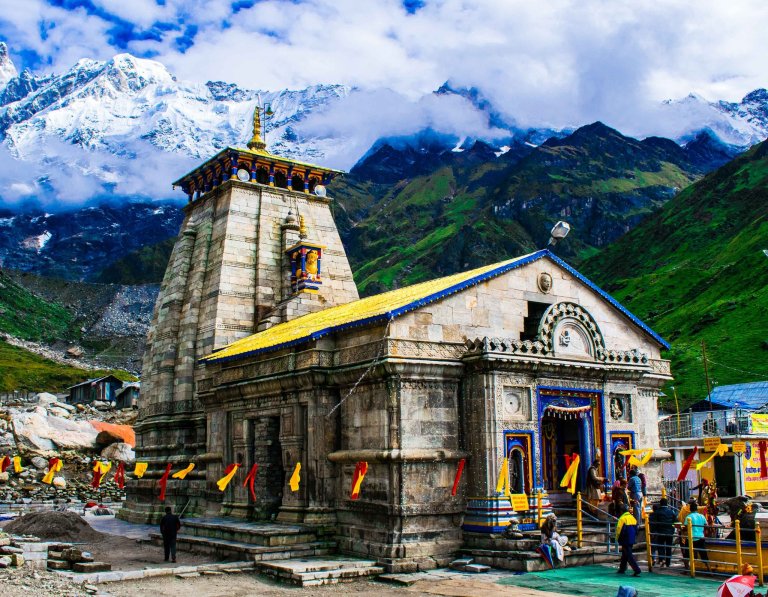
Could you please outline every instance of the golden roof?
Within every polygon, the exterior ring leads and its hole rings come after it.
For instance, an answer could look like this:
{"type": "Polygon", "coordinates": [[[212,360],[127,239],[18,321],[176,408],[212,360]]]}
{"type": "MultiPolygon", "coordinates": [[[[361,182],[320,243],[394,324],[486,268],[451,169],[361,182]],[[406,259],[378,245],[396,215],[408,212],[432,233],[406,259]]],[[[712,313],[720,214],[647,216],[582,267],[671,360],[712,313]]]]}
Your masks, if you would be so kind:
{"type": "Polygon", "coordinates": [[[347,328],[386,321],[477,284],[549,254],[546,250],[468,271],[394,290],[309,314],[273,327],[237,341],[202,359],[208,362],[231,360],[264,352],[271,351],[316,339],[347,328]]]}

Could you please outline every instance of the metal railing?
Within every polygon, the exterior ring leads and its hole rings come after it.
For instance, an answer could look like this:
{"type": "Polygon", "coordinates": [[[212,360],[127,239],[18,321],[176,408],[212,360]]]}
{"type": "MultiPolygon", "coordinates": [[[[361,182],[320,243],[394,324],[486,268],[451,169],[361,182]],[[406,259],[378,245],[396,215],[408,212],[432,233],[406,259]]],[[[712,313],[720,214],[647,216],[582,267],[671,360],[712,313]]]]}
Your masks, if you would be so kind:
{"type": "Polygon", "coordinates": [[[715,411],[690,412],[672,415],[659,421],[659,427],[660,441],[662,446],[675,439],[684,438],[698,438],[710,436],[729,435],[751,435],[752,429],[750,413],[742,410],[731,409],[715,411]]]}

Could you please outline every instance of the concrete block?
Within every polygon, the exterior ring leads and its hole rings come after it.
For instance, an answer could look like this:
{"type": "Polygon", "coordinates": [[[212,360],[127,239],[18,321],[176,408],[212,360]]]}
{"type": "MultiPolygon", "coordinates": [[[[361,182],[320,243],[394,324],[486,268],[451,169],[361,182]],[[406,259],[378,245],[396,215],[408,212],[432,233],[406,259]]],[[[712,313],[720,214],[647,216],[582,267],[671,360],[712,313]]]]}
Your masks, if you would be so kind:
{"type": "Polygon", "coordinates": [[[76,572],[86,573],[105,572],[111,571],[111,563],[90,561],[91,562],[77,562],[73,564],[72,569],[76,572]]]}

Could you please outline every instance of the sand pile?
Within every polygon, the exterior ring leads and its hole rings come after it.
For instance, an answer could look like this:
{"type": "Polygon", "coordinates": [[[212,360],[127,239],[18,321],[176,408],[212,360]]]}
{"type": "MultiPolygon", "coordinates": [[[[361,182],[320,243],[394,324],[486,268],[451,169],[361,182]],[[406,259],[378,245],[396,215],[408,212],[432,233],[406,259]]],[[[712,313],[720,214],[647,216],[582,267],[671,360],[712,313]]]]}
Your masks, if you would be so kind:
{"type": "Polygon", "coordinates": [[[40,538],[60,541],[82,543],[99,541],[105,536],[94,529],[78,514],[71,512],[51,512],[33,512],[18,518],[6,525],[3,530],[11,534],[24,535],[32,535],[40,538]]]}

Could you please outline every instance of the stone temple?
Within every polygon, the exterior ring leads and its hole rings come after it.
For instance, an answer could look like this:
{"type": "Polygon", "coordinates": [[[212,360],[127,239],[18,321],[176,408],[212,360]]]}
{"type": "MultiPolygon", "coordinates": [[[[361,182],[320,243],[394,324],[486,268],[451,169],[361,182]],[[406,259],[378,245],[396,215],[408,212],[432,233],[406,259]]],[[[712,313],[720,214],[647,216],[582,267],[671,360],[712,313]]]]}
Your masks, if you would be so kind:
{"type": "Polygon", "coordinates": [[[128,483],[128,499],[120,516],[133,521],[156,521],[166,504],[188,516],[271,521],[321,527],[332,534],[340,552],[376,559],[390,571],[434,567],[458,552],[467,536],[502,532],[512,513],[510,502],[495,491],[502,464],[507,457],[511,493],[533,495],[542,490],[556,503],[568,455],[580,454],[579,486],[583,489],[588,467],[598,455],[608,483],[624,472],[619,450],[630,448],[655,450],[645,469],[651,489],[659,488],[661,456],[656,422],[658,389],[670,378],[669,362],[659,356],[666,342],[601,289],[547,249],[469,271],[360,299],[324,190],[339,172],[270,154],[261,139],[258,111],[248,149],[227,148],[174,183],[189,195],[186,216],[162,284],[143,365],[141,405],[137,427],[137,459],[149,463],[149,473],[128,483]],[[157,481],[170,462],[176,471],[194,462],[196,468],[183,480],[169,480],[165,503],[158,500],[157,481]],[[222,493],[215,484],[230,463],[241,463],[240,475],[222,493]],[[357,500],[350,497],[353,473],[359,461],[369,464],[357,500]],[[241,481],[253,463],[258,463],[254,500],[241,481]],[[459,460],[467,462],[455,496],[451,495],[459,460]],[[301,464],[299,489],[294,492],[288,483],[297,463],[301,464]]]}

